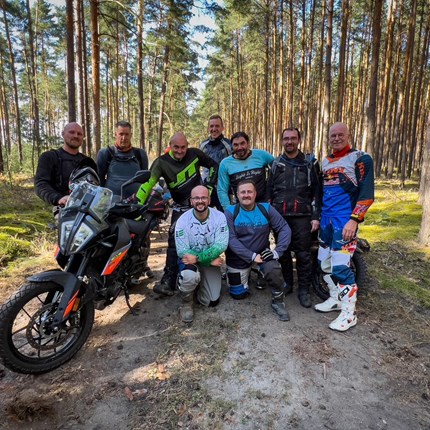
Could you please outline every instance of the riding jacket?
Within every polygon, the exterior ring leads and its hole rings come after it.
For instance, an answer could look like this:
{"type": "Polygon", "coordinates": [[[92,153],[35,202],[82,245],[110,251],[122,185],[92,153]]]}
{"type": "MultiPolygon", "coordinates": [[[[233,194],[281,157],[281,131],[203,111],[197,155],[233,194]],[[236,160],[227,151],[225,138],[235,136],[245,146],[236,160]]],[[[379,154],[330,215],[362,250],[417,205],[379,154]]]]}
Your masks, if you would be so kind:
{"type": "Polygon", "coordinates": [[[203,184],[200,172],[200,167],[205,167],[209,169],[209,176],[206,184],[210,187],[215,187],[218,169],[218,164],[199,149],[195,148],[188,148],[184,157],[180,160],[176,160],[173,156],[171,151],[157,158],[153,163],[150,169],[151,173],[149,181],[141,185],[136,195],[140,204],[144,204],[148,198],[152,189],[162,176],[166,182],[167,186],[171,193],[172,198],[177,205],[189,206],[189,200],[193,187],[203,184]]]}
{"type": "Polygon", "coordinates": [[[301,150],[295,158],[289,158],[285,153],[274,160],[269,171],[268,189],[268,193],[271,203],[278,211],[282,216],[310,216],[312,220],[319,220],[321,211],[322,188],[320,178],[319,166],[317,160],[310,154],[306,155],[301,150]]]}

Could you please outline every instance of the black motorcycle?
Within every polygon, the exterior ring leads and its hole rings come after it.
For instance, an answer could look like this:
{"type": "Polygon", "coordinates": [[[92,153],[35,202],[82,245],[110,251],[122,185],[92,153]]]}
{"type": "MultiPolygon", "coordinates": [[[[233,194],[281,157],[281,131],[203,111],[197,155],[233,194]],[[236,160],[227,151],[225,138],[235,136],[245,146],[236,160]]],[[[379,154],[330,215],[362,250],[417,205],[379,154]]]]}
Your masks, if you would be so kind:
{"type": "MultiPolygon", "coordinates": [[[[143,257],[147,252],[145,245],[150,233],[167,214],[166,204],[160,192],[154,190],[146,205],[126,203],[115,203],[111,190],[95,185],[91,178],[93,169],[85,168],[75,176],[72,192],[66,205],[59,213],[57,261],[62,269],[42,272],[29,277],[26,282],[0,309],[0,357],[7,368],[20,373],[39,374],[53,370],[71,359],[80,349],[87,339],[93,326],[95,309],[101,310],[113,303],[122,292],[130,309],[129,294],[132,279],[139,277],[147,267],[143,257]]],[[[150,171],[140,171],[131,180],[126,182],[122,187],[145,183],[150,177],[150,171]]]]}

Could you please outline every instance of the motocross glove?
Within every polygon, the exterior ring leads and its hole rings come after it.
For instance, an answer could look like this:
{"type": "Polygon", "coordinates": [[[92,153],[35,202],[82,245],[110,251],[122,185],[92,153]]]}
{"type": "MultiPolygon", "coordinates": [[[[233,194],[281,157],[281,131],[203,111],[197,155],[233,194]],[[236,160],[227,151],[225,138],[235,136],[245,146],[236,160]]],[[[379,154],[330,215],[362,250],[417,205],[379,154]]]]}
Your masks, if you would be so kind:
{"type": "Polygon", "coordinates": [[[262,254],[260,254],[263,261],[266,262],[275,259],[275,256],[273,251],[269,249],[265,249],[265,250],[260,253],[262,254]]]}

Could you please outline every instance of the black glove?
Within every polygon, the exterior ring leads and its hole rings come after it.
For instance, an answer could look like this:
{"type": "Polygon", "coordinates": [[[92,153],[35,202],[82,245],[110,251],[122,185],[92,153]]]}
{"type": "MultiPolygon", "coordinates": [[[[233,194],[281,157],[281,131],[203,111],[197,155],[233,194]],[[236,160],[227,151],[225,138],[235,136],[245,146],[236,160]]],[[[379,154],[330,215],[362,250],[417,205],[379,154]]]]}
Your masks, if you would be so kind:
{"type": "Polygon", "coordinates": [[[263,261],[266,262],[275,259],[273,251],[270,250],[270,249],[266,249],[260,254],[263,261]]]}

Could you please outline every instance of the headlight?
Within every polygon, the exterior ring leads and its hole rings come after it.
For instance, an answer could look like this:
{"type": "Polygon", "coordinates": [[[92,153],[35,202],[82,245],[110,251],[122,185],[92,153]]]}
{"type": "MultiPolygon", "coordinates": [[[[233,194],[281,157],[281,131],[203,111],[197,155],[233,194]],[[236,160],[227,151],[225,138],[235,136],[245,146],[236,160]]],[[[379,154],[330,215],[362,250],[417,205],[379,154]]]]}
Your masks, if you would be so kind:
{"type": "Polygon", "coordinates": [[[65,249],[72,228],[74,224],[73,220],[62,223],[61,232],[61,248],[63,253],[68,254],[72,254],[79,251],[85,244],[89,240],[90,240],[94,233],[93,231],[87,224],[83,223],[80,225],[71,242],[67,249],[65,249]]]}
{"type": "Polygon", "coordinates": [[[70,235],[74,222],[73,220],[71,221],[66,221],[61,223],[60,245],[61,250],[63,253],[67,253],[66,252],[65,246],[70,235]]]}

